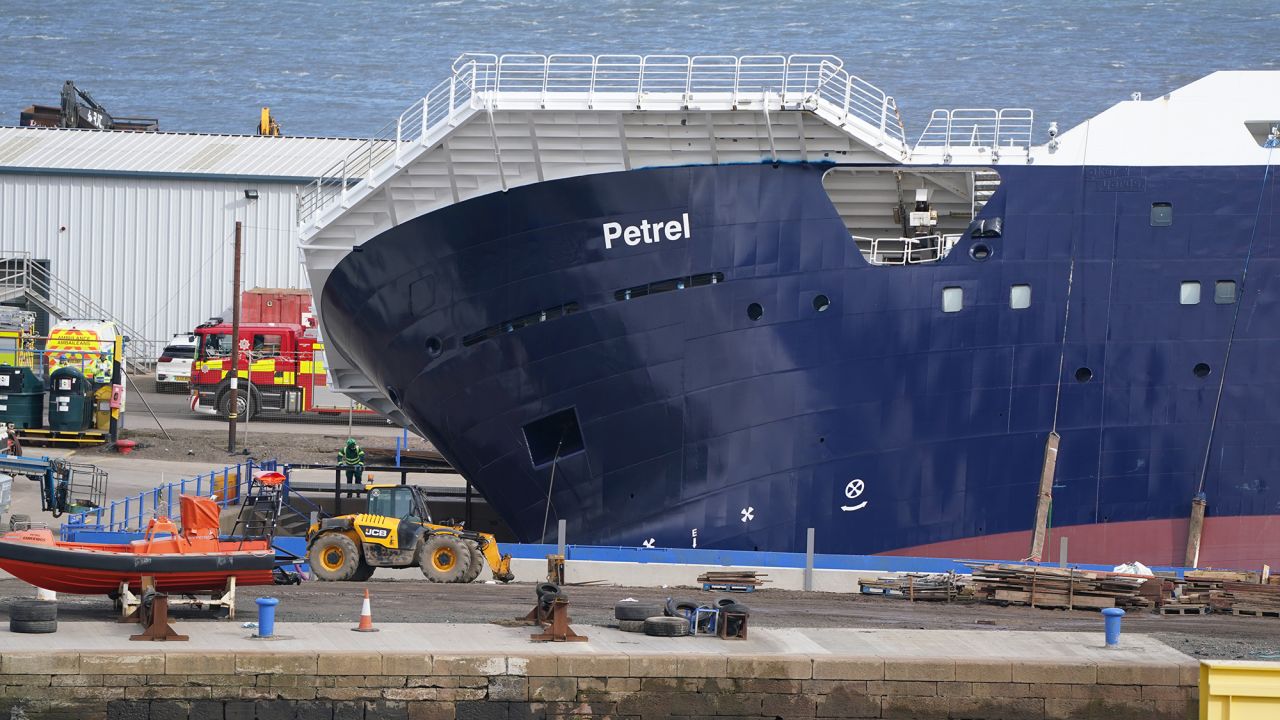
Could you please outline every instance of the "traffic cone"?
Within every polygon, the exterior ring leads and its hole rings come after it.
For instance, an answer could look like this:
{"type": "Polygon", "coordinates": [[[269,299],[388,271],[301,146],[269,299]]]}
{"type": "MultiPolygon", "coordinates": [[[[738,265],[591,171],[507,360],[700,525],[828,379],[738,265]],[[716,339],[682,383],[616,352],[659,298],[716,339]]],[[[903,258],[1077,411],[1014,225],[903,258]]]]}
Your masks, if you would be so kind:
{"type": "Polygon", "coordinates": [[[368,590],[365,589],[359,624],[353,631],[362,632],[376,632],[379,630],[374,628],[372,619],[370,598],[368,590]]]}

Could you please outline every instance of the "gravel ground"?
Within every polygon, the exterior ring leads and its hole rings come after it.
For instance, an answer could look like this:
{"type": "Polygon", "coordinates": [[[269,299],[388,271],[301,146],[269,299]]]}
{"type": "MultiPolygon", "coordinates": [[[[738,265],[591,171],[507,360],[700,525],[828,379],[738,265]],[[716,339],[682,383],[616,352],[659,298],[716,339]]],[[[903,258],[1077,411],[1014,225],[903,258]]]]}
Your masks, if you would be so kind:
{"type": "MultiPolygon", "coordinates": [[[[139,445],[129,456],[142,460],[186,460],[220,466],[236,460],[227,453],[227,431],[224,424],[208,430],[168,429],[169,438],[157,430],[126,430],[121,437],[136,441],[139,445]]],[[[293,463],[331,464],[347,438],[347,427],[333,426],[332,432],[321,434],[304,434],[273,432],[250,433],[247,445],[252,457],[260,459],[276,458],[293,463]]],[[[366,450],[367,457],[375,447],[386,445],[385,439],[363,437],[360,433],[361,427],[355,427],[353,436],[366,450]]],[[[103,446],[92,450],[81,450],[78,454],[88,456],[97,453],[117,454],[112,446],[103,446]]],[[[240,448],[247,447],[242,437],[240,448]]]]}
{"type": "MultiPolygon", "coordinates": [[[[535,601],[533,587],[530,583],[451,585],[438,585],[419,580],[375,579],[366,584],[308,582],[298,586],[241,589],[237,604],[240,622],[255,617],[253,598],[268,594],[281,598],[277,621],[357,622],[363,588],[370,588],[375,622],[436,622],[507,623],[529,611],[535,601]]],[[[806,593],[766,589],[735,597],[752,608],[751,624],[764,627],[808,627],[1084,631],[1102,632],[1102,618],[1098,613],[994,606],[977,604],[911,603],[902,600],[852,594],[806,593]]],[[[1152,634],[1175,649],[1197,658],[1280,660],[1280,619],[1225,616],[1162,616],[1138,610],[1125,617],[1125,631],[1152,634]]],[[[690,588],[655,589],[596,586],[567,586],[572,623],[585,626],[613,624],[613,603],[624,598],[663,601],[669,596],[710,601],[719,596],[690,588]]],[[[104,598],[60,595],[60,616],[68,621],[113,618],[111,602],[104,598]]],[[[0,598],[31,597],[30,587],[14,579],[0,580],[0,598]]],[[[178,608],[171,612],[184,622],[208,619],[208,614],[178,608]]]]}

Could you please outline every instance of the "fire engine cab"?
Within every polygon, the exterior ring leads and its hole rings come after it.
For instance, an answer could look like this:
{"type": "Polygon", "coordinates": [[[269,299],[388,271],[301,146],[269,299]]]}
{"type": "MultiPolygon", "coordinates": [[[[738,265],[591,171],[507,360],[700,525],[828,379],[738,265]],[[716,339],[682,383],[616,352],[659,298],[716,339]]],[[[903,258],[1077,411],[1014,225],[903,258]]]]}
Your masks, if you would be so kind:
{"type": "MultiPolygon", "coordinates": [[[[237,340],[240,352],[237,415],[242,418],[265,414],[299,414],[310,413],[332,415],[350,412],[367,413],[371,411],[328,389],[323,345],[313,330],[299,324],[281,323],[242,323],[237,340]]],[[[198,413],[227,417],[230,409],[230,380],[232,344],[232,325],[224,322],[210,322],[196,328],[197,348],[191,376],[191,408],[198,413]]]]}

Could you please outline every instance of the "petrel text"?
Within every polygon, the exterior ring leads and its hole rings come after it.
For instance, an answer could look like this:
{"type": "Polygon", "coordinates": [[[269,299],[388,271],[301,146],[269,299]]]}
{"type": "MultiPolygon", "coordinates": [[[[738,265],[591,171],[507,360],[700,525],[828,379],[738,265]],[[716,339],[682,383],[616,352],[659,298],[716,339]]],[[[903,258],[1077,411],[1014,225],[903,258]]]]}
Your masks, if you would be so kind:
{"type": "Polygon", "coordinates": [[[642,243],[649,244],[663,240],[672,241],[691,238],[689,214],[684,212],[679,220],[655,221],[641,220],[639,224],[625,226],[618,222],[607,222],[602,225],[602,229],[606,250],[612,249],[613,241],[621,238],[627,245],[634,246],[642,243]]]}

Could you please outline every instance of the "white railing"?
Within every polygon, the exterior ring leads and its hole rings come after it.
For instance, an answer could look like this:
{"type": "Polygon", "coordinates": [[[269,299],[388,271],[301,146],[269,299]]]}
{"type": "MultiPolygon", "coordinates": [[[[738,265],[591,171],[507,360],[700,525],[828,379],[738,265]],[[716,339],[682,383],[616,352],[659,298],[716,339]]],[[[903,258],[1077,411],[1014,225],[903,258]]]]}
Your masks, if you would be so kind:
{"type": "Polygon", "coordinates": [[[433,133],[438,134],[454,117],[459,110],[471,106],[476,69],[474,64],[468,63],[456,68],[453,75],[433,88],[421,99],[402,112],[397,119],[389,123],[299,191],[297,206],[297,217],[299,224],[310,222],[324,209],[340,201],[347,193],[385,163],[398,159],[403,152],[414,144],[431,141],[433,133]]]}
{"type": "Polygon", "coordinates": [[[875,238],[859,236],[851,236],[870,265],[906,265],[936,262],[946,257],[963,235],[957,234],[935,235],[915,237],[889,237],[875,238]]]}
{"type": "Polygon", "coordinates": [[[905,148],[905,137],[894,98],[843,69],[840,59],[825,55],[694,56],[676,55],[501,55],[471,53],[460,56],[452,66],[452,76],[299,192],[297,218],[301,226],[315,221],[323,210],[340,202],[350,191],[415,144],[432,144],[467,112],[485,107],[496,109],[506,105],[552,107],[563,101],[565,106],[595,108],[664,109],[718,103],[736,107],[773,95],[785,106],[798,107],[810,101],[832,113],[838,122],[859,121],[881,142],[905,148]]]}
{"type": "Polygon", "coordinates": [[[962,109],[953,110],[939,109],[933,111],[929,122],[916,143],[916,147],[945,147],[990,148],[995,149],[1009,147],[1027,148],[1031,144],[1034,119],[1034,111],[1026,108],[986,109],[962,109]]]}

